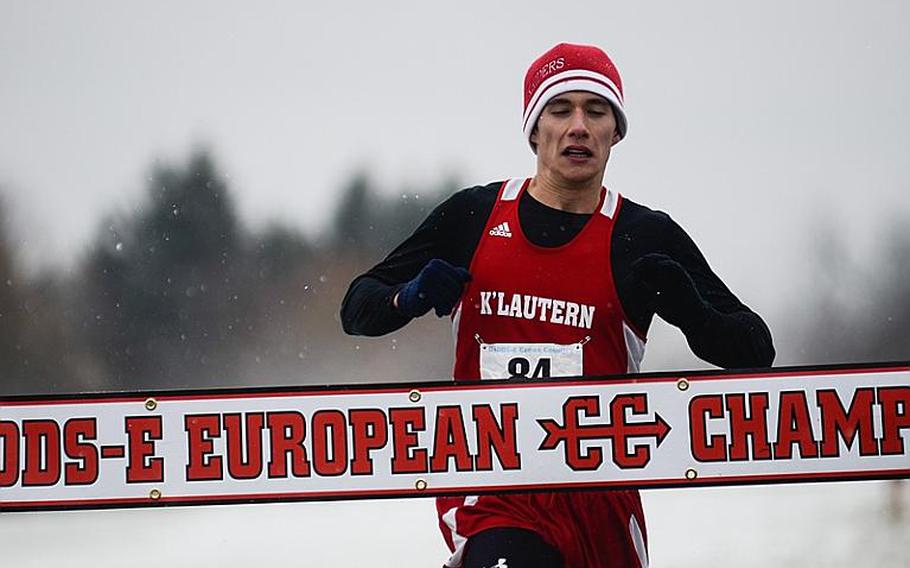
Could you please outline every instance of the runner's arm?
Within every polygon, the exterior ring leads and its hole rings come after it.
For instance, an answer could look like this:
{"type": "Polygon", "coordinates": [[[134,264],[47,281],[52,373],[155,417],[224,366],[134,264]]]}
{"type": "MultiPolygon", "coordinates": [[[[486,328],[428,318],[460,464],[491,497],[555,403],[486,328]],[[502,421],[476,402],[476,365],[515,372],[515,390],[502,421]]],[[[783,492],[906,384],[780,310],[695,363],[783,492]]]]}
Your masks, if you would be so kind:
{"type": "Polygon", "coordinates": [[[344,331],[352,335],[381,336],[405,326],[411,319],[403,315],[393,304],[395,296],[404,285],[418,274],[431,259],[438,258],[467,270],[495,199],[497,183],[489,186],[470,188],[456,193],[435,208],[413,233],[378,264],[353,280],[343,300],[341,308],[341,320],[344,331]]]}
{"type": "Polygon", "coordinates": [[[776,355],[770,331],[762,318],[739,300],[710,268],[706,260],[693,241],[679,225],[667,216],[664,244],[670,256],[684,267],[692,279],[699,294],[707,305],[704,320],[681,327],[693,354],[712,364],[725,368],[770,367],[776,355]]]}

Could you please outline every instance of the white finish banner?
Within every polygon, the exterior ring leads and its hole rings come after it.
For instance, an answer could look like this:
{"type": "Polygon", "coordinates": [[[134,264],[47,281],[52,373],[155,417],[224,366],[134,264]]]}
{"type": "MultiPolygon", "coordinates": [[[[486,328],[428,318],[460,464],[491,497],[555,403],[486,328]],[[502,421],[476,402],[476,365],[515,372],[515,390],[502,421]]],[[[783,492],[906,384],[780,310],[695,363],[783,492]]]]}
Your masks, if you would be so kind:
{"type": "Polygon", "coordinates": [[[50,397],[8,397],[0,399],[0,507],[1,511],[420,496],[450,494],[630,487],[642,488],[910,477],[910,363],[861,367],[793,368],[742,373],[710,372],[645,374],[600,378],[494,381],[462,385],[435,383],[418,385],[259,389],[50,397]]]}

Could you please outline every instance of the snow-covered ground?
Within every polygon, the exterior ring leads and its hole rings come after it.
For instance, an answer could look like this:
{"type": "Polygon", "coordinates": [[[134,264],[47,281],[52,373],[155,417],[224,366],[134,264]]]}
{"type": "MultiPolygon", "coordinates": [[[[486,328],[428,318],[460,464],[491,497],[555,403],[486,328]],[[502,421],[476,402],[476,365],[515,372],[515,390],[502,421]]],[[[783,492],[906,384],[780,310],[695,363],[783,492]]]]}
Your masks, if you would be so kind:
{"type": "MultiPolygon", "coordinates": [[[[447,554],[437,533],[433,503],[430,499],[400,500],[68,512],[0,514],[0,565],[4,568],[35,567],[241,567],[251,566],[362,567],[382,568],[439,567],[447,554]]],[[[643,494],[649,526],[652,567],[826,567],[910,567],[910,482],[864,482],[649,491],[643,494]],[[903,511],[893,504],[903,501],[903,511]]]]}

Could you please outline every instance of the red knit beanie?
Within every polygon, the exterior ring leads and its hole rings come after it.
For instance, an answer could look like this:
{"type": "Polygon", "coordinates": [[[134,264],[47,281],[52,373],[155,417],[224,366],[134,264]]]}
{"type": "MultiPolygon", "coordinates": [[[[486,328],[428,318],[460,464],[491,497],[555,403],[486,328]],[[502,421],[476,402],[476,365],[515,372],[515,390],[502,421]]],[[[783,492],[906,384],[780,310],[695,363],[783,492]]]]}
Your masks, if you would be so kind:
{"type": "Polygon", "coordinates": [[[571,91],[586,91],[602,96],[610,102],[613,108],[620,138],[624,138],[628,129],[628,122],[623,107],[623,95],[621,78],[617,69],[609,57],[599,47],[562,43],[549,50],[532,63],[526,74],[524,84],[524,113],[523,131],[528,142],[542,110],[551,99],[563,93],[571,91]]]}

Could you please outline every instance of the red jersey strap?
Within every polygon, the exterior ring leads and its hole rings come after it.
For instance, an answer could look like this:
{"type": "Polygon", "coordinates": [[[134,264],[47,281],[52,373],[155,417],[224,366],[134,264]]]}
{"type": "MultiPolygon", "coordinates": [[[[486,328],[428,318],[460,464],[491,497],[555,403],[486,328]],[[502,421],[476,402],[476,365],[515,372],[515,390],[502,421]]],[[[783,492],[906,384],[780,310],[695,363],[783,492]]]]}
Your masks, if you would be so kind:
{"type": "Polygon", "coordinates": [[[615,214],[619,207],[622,198],[620,194],[606,187],[606,195],[600,209],[599,213],[613,220],[615,214]]]}
{"type": "MultiPolygon", "coordinates": [[[[518,198],[530,183],[532,178],[514,178],[506,180],[502,183],[499,194],[499,201],[512,201],[518,198]]],[[[621,196],[618,192],[613,191],[608,188],[604,188],[606,195],[600,205],[598,212],[608,218],[612,219],[619,207],[621,196]]]]}
{"type": "Polygon", "coordinates": [[[499,195],[499,200],[504,201],[511,201],[516,199],[520,194],[523,188],[530,183],[531,178],[514,178],[504,181],[501,187],[499,195]]]}

